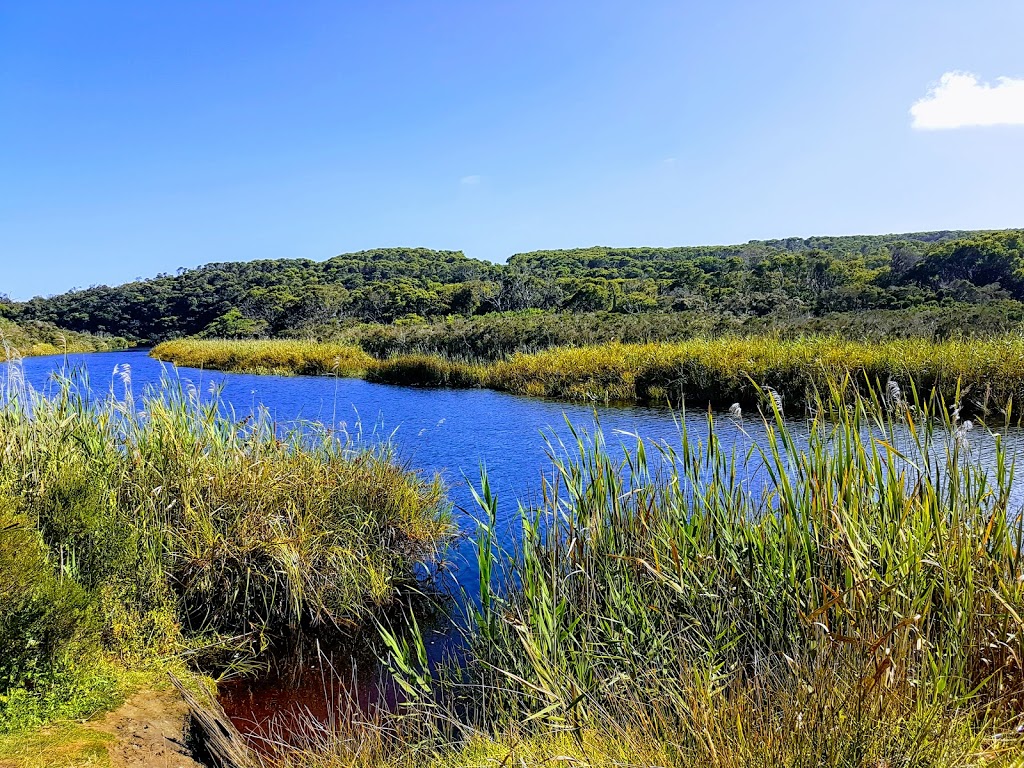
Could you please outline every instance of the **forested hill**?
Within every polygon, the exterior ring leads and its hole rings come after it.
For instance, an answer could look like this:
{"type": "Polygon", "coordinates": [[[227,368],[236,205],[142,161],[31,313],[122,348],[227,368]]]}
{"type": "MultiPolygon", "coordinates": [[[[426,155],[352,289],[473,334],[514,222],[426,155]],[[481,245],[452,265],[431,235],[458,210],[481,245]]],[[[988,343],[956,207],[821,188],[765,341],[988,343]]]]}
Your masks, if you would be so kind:
{"type": "Polygon", "coordinates": [[[99,286],[21,303],[0,303],[0,314],[14,320],[49,322],[68,329],[152,341],[194,334],[237,337],[311,333],[357,321],[414,323],[437,318],[523,310],[627,313],[696,311],[736,317],[759,317],[784,312],[808,317],[870,309],[901,309],[955,303],[981,304],[1024,300],[1024,238],[1019,230],[989,232],[950,231],[877,236],[795,238],[751,242],[740,245],[667,248],[591,248],[518,254],[502,265],[468,258],[462,252],[407,248],[382,249],[346,254],[321,262],[297,259],[218,263],[115,287],[99,286]]]}

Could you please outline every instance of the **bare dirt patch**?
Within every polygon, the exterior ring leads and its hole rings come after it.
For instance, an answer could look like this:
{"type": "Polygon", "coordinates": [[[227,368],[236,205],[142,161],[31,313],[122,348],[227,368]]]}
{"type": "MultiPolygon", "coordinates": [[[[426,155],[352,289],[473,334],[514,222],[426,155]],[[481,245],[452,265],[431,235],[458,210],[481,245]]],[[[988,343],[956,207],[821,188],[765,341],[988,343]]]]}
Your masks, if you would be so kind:
{"type": "Polygon", "coordinates": [[[158,690],[143,690],[133,695],[118,709],[108,714],[96,729],[110,734],[116,739],[109,747],[112,768],[203,768],[190,755],[185,743],[185,729],[188,716],[188,707],[174,689],[158,690]]]}

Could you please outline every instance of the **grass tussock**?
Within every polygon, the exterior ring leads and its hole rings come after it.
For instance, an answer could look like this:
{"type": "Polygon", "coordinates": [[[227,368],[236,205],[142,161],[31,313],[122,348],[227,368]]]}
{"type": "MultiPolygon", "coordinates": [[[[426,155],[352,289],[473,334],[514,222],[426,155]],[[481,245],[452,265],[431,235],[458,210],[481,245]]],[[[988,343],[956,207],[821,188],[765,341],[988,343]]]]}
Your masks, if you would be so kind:
{"type": "Polygon", "coordinates": [[[267,373],[281,375],[316,375],[361,376],[374,364],[374,359],[356,346],[293,340],[209,340],[184,339],[160,343],[151,352],[153,357],[185,367],[252,373],[267,373]]]}
{"type": "Polygon", "coordinates": [[[589,766],[920,768],[1017,765],[1024,750],[1024,599],[1022,518],[1011,500],[1015,467],[998,440],[990,462],[972,453],[962,424],[937,400],[861,398],[845,409],[847,391],[835,390],[815,410],[839,415],[796,428],[765,400],[767,439],[746,456],[726,447],[722,434],[743,424],[709,421],[707,433],[696,435],[683,426],[679,445],[673,448],[637,442],[623,459],[606,448],[600,433],[551,447],[552,471],[539,506],[521,509],[521,543],[510,552],[497,541],[498,506],[485,477],[477,496],[483,513],[477,541],[481,597],[471,605],[467,633],[469,667],[428,672],[422,638],[390,639],[392,665],[406,698],[402,712],[369,724],[345,722],[310,733],[306,742],[262,763],[295,767],[572,765],[589,766]]]}
{"type": "Polygon", "coordinates": [[[309,625],[346,626],[364,621],[374,606],[386,604],[413,581],[414,564],[433,555],[450,531],[444,490],[438,481],[403,469],[389,447],[361,448],[319,426],[307,425],[286,434],[262,412],[241,420],[228,415],[215,393],[207,397],[169,382],[136,401],[131,394],[129,370],[116,371],[126,385],[124,397],[93,397],[83,381],[63,380],[47,397],[27,390],[15,376],[9,383],[0,412],[0,578],[5,588],[0,610],[0,732],[107,708],[117,687],[103,677],[182,653],[199,664],[219,665],[242,647],[258,653],[269,642],[309,625]]]}

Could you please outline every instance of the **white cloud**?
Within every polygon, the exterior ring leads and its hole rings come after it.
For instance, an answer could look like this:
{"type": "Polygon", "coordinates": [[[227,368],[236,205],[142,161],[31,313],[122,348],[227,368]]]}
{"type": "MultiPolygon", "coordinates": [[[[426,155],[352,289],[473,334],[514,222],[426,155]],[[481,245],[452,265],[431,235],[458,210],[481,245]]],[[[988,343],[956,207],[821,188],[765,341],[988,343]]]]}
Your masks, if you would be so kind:
{"type": "Polygon", "coordinates": [[[946,72],[941,78],[938,84],[931,87],[927,95],[913,104],[910,110],[913,120],[912,126],[917,129],[927,130],[948,129],[972,126],[1024,125],[1024,79],[999,77],[994,85],[980,81],[974,74],[962,72],[946,72]]]}
{"type": "Polygon", "coordinates": [[[479,175],[469,175],[461,178],[460,183],[467,186],[474,186],[480,184],[482,177],[479,175]]]}

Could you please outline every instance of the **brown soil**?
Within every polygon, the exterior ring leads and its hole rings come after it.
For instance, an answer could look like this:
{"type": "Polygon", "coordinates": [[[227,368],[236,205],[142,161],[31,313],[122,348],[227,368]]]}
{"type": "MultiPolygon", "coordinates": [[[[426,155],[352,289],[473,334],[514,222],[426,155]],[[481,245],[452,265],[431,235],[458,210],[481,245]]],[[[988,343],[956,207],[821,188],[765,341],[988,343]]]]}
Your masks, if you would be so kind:
{"type": "Polygon", "coordinates": [[[168,689],[160,691],[143,690],[130,697],[120,708],[108,714],[96,729],[114,735],[115,740],[109,749],[113,768],[202,768],[201,764],[192,759],[185,744],[184,732],[189,709],[175,690],[168,689]]]}

